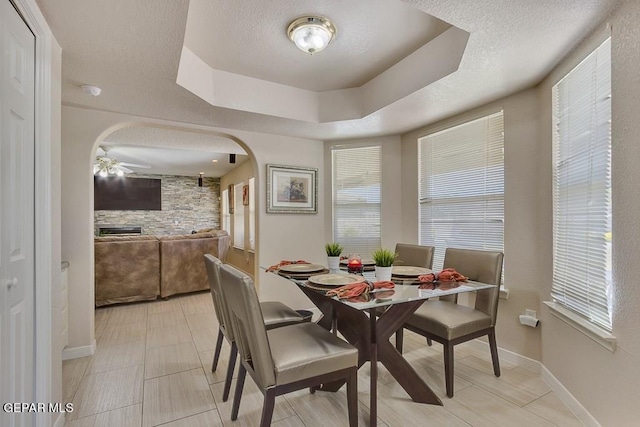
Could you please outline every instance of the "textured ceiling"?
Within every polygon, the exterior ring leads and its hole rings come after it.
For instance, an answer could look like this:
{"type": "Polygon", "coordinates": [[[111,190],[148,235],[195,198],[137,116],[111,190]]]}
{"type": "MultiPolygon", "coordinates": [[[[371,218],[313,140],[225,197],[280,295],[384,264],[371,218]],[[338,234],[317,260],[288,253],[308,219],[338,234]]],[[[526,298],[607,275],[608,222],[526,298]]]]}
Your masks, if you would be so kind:
{"type": "MultiPolygon", "coordinates": [[[[533,85],[540,81],[567,52],[609,15],[617,0],[488,0],[473,2],[466,0],[407,0],[403,3],[471,33],[459,70],[361,119],[321,123],[314,123],[212,106],[175,83],[183,42],[189,4],[187,0],[37,0],[63,51],[63,104],[204,125],[326,140],[402,133],[491,101],[533,85]],[[96,98],[84,95],[78,86],[86,83],[99,85],[104,93],[96,98]]],[[[271,23],[238,13],[240,6],[275,5],[280,3],[255,0],[235,0],[222,18],[231,22],[248,19],[257,27],[271,23]]],[[[247,53],[239,42],[228,40],[220,49],[232,50],[237,72],[242,72],[240,58],[247,53]]],[[[280,43],[273,42],[269,47],[271,56],[278,57],[293,49],[286,37],[279,37],[280,43]]],[[[297,11],[294,6],[301,2],[287,2],[285,20],[293,16],[317,11],[306,8],[297,11]]],[[[338,73],[358,62],[359,55],[347,59],[333,72],[338,73]]],[[[339,23],[342,16],[329,10],[319,10],[339,23]]],[[[367,0],[349,1],[356,8],[367,8],[367,0]]],[[[340,35],[340,43],[357,43],[346,38],[348,33],[340,35]]]]}
{"type": "Polygon", "coordinates": [[[235,1],[221,0],[191,0],[184,44],[213,68],[313,91],[335,90],[361,86],[448,29],[450,25],[398,0],[361,0],[357,1],[329,0],[321,2],[306,0],[235,1]],[[302,53],[288,38],[286,32],[289,22],[309,12],[330,18],[337,28],[337,36],[326,50],[313,55],[302,53]]]}

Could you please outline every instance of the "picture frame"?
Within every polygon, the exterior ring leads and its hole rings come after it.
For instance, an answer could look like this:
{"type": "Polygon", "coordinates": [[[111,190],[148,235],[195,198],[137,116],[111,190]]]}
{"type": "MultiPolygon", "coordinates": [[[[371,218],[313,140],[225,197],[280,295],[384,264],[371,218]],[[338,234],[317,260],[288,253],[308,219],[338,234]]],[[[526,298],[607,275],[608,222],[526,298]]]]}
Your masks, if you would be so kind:
{"type": "Polygon", "coordinates": [[[242,190],[242,200],[243,206],[248,206],[249,204],[249,185],[243,185],[242,190]]]}
{"type": "Polygon", "coordinates": [[[317,168],[268,164],[266,170],[267,176],[267,196],[266,213],[294,214],[317,214],[318,184],[317,176],[318,172],[317,168]]]}

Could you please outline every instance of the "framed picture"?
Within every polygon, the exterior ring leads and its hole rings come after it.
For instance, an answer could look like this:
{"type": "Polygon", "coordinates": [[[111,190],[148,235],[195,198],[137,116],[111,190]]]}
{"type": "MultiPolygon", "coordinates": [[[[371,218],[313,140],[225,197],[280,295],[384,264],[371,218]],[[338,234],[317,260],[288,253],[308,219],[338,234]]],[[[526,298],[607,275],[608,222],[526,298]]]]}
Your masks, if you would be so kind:
{"type": "Polygon", "coordinates": [[[228,195],[228,213],[230,214],[234,214],[234,186],[233,184],[229,184],[227,189],[228,195]]]}
{"type": "Polygon", "coordinates": [[[312,214],[317,214],[317,194],[318,190],[317,173],[317,169],[313,168],[267,164],[267,213],[278,213],[295,214],[299,213],[312,214]]]}
{"type": "Polygon", "coordinates": [[[242,201],[244,206],[248,206],[249,204],[249,185],[244,185],[242,188],[242,201]]]}

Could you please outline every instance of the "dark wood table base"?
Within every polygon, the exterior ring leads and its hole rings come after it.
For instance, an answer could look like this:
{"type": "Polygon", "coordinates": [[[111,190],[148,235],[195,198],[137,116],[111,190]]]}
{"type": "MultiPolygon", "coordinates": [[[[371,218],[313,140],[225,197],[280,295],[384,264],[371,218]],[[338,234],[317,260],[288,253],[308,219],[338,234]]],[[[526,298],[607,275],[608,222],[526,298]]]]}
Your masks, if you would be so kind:
{"type": "MultiPolygon", "coordinates": [[[[358,349],[359,355],[358,367],[369,361],[371,362],[370,417],[370,425],[375,426],[377,422],[377,361],[381,362],[415,402],[439,405],[443,404],[437,396],[389,341],[390,336],[398,330],[409,316],[423,304],[424,300],[418,300],[392,305],[378,317],[376,309],[368,309],[369,317],[364,310],[359,310],[334,299],[327,297],[316,291],[302,286],[301,289],[320,310],[323,315],[318,324],[330,330],[334,325],[345,339],[358,349]]],[[[344,385],[345,381],[336,381],[322,386],[319,390],[330,391],[336,391],[344,385]]]]}

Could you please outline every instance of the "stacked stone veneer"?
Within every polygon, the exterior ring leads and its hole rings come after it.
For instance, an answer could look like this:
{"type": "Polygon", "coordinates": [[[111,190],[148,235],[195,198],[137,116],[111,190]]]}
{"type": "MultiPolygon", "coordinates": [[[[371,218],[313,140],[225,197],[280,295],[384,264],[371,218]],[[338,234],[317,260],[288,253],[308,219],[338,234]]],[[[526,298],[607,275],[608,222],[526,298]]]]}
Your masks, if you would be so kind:
{"type": "Polygon", "coordinates": [[[220,178],[203,178],[203,187],[198,187],[198,177],[166,175],[136,175],[137,177],[161,179],[162,211],[136,210],[119,211],[107,210],[94,211],[94,225],[133,226],[142,226],[142,234],[159,236],[166,235],[188,234],[195,230],[206,228],[220,228],[220,178]]]}

